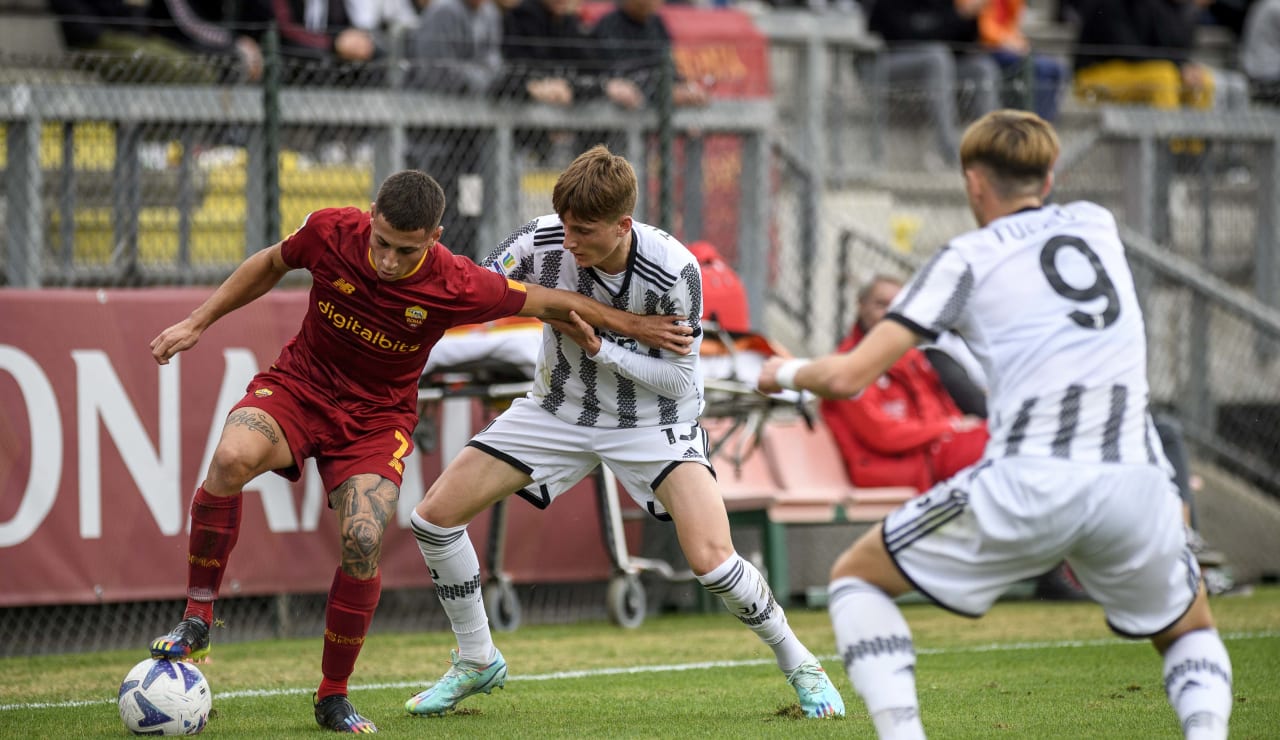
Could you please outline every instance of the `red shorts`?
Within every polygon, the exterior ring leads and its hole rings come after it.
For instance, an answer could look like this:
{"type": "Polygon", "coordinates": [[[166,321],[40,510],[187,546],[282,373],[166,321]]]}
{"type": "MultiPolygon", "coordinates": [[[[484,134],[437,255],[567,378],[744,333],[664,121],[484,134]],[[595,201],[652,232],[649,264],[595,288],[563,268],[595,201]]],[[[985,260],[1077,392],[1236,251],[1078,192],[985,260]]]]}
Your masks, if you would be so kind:
{"type": "Polygon", "coordinates": [[[249,385],[246,394],[232,409],[253,408],[269,414],[282,429],[294,459],[294,466],[273,471],[291,481],[300,480],[300,462],[314,457],[326,492],[330,492],[354,475],[375,474],[401,485],[403,472],[403,459],[413,452],[411,428],[406,428],[403,414],[387,412],[357,416],[297,384],[267,371],[256,376],[249,385]]]}

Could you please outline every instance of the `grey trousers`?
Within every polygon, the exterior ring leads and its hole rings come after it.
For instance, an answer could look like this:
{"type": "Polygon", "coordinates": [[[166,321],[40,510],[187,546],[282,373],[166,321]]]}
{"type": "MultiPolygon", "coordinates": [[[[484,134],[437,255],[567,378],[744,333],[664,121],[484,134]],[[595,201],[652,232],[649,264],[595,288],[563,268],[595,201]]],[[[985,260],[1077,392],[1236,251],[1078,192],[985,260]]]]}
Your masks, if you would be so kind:
{"type": "Polygon", "coordinates": [[[870,89],[878,126],[882,131],[890,95],[921,100],[927,104],[936,133],[939,152],[947,164],[958,164],[959,152],[958,106],[967,121],[999,107],[1000,70],[996,62],[985,52],[955,53],[942,42],[922,42],[910,44],[898,44],[876,55],[869,65],[870,89]]]}

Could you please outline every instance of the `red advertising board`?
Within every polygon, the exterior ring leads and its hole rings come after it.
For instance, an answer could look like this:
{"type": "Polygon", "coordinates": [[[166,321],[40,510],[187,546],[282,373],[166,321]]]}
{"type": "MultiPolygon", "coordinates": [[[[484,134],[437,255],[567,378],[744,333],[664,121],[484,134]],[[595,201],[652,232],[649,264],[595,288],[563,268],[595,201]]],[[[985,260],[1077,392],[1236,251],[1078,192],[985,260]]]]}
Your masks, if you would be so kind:
{"type": "MultiPolygon", "coordinates": [[[[188,507],[221,431],[222,422],[254,373],[268,365],[299,326],[307,298],[306,291],[277,290],[226,317],[204,334],[199,344],[162,368],[151,357],[147,344],[167,325],[186,315],[207,296],[209,289],[0,291],[0,528],[0,606],[180,598],[185,592],[188,507]]],[[[223,584],[224,595],[327,591],[339,559],[336,525],[313,467],[294,485],[273,474],[258,477],[245,489],[243,527],[223,584]]],[[[569,582],[607,579],[610,574],[591,485],[584,483],[543,512],[514,497],[509,502],[506,570],[516,582],[569,582]]],[[[385,588],[428,586],[428,574],[407,524],[410,511],[442,467],[438,449],[408,456],[398,518],[387,536],[382,565],[385,588]]],[[[469,530],[483,561],[490,515],[474,521],[469,530]]],[[[482,412],[469,403],[460,413],[476,415],[482,412]]],[[[628,539],[638,539],[638,529],[631,527],[628,539]]]]}
{"type": "MultiPolygon", "coordinates": [[[[671,37],[677,73],[681,78],[701,82],[714,98],[767,98],[771,94],[768,67],[768,42],[748,13],[730,8],[706,8],[667,4],[661,7],[660,14],[671,37]]],[[[582,6],[582,19],[589,26],[617,6],[610,2],[588,2],[582,6]]]]}

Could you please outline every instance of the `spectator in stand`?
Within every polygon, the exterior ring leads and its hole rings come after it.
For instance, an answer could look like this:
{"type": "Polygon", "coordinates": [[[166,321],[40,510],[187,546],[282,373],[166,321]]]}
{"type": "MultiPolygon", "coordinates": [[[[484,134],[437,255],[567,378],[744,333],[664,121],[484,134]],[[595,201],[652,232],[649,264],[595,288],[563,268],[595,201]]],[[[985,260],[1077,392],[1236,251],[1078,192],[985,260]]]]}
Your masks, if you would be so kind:
{"type": "MultiPolygon", "coordinates": [[[[855,399],[823,399],[819,411],[839,445],[852,482],[858,486],[868,487],[908,485],[922,492],[980,459],[988,438],[985,420],[962,413],[923,351],[912,348],[855,399]]],[[[849,352],[884,315],[902,287],[902,281],[886,275],[877,275],[859,291],[857,321],[837,351],[849,352]]]]}
{"type": "Polygon", "coordinates": [[[501,14],[492,0],[432,0],[422,13],[418,23],[407,38],[407,56],[411,63],[408,78],[413,87],[437,92],[474,96],[485,96],[491,93],[502,72],[503,59],[502,54],[503,24],[501,14]]]}
{"type": "Polygon", "coordinates": [[[1185,107],[1206,109],[1214,103],[1215,77],[1209,69],[1191,59],[1199,4],[1190,0],[1081,0],[1077,3],[1081,17],[1074,58],[1075,94],[1089,101],[1138,103],[1166,109],[1185,107]]]}
{"type": "MultiPolygon", "coordinates": [[[[1211,68],[1191,59],[1198,20],[1210,0],[1078,0],[1082,19],[1077,38],[1075,54],[1075,94],[1086,101],[1141,104],[1163,109],[1189,108],[1237,110],[1248,106],[1248,85],[1242,74],[1231,71],[1211,68]]],[[[1169,146],[1174,154],[1198,155],[1203,152],[1204,142],[1198,139],[1174,139],[1169,146]]]]}
{"type": "Polygon", "coordinates": [[[253,38],[244,34],[237,34],[228,28],[237,18],[225,16],[223,4],[214,0],[150,0],[147,4],[147,17],[157,24],[156,31],[196,53],[234,59],[227,73],[218,76],[223,80],[238,76],[251,81],[261,79],[263,64],[261,49],[253,38]]]}
{"type": "MultiPolygon", "coordinates": [[[[580,17],[580,0],[522,0],[505,11],[503,18],[503,58],[506,67],[499,94],[504,97],[562,107],[598,97],[601,92],[598,75],[600,65],[588,32],[580,17]]],[[[521,143],[536,160],[562,166],[585,147],[572,132],[538,130],[533,132],[521,132],[521,143]]]]}
{"type": "Polygon", "coordinates": [[[137,3],[126,0],[50,0],[50,8],[59,18],[60,29],[68,49],[95,53],[90,65],[109,82],[205,84],[239,79],[258,80],[262,70],[262,59],[257,43],[247,36],[237,36],[216,24],[202,20],[184,0],[158,0],[149,8],[145,2],[137,3]],[[198,58],[198,54],[227,57],[228,62],[220,66],[198,58]],[[167,29],[156,20],[180,19],[179,24],[167,29]]]}
{"type": "MultiPolygon", "coordinates": [[[[420,21],[407,38],[407,55],[410,65],[407,83],[412,88],[471,97],[484,97],[492,94],[502,72],[502,16],[492,0],[433,0],[423,12],[420,21]]],[[[411,144],[410,155],[412,162],[419,163],[444,186],[448,202],[454,206],[455,212],[443,238],[453,251],[478,259],[482,256],[478,238],[479,218],[487,207],[492,207],[490,188],[485,187],[484,168],[492,154],[492,137],[487,131],[472,129],[433,129],[411,144]]]]}
{"type": "Polygon", "coordinates": [[[886,50],[876,56],[872,69],[872,88],[876,96],[885,96],[891,88],[912,93],[925,99],[932,113],[940,153],[946,165],[958,164],[959,138],[957,130],[957,87],[961,90],[966,118],[974,118],[997,107],[1000,72],[995,60],[978,48],[978,14],[987,0],[866,0],[869,5],[868,28],[885,40],[886,50]]]}
{"type": "Polygon", "coordinates": [[[1239,52],[1241,68],[1248,79],[1251,97],[1257,101],[1274,105],[1280,103],[1280,0],[1262,0],[1250,7],[1245,19],[1239,52]]]}
{"type": "Polygon", "coordinates": [[[1025,95],[1013,93],[1029,81],[1031,86],[1029,101],[1033,110],[1050,123],[1056,119],[1060,89],[1066,74],[1065,65],[1056,58],[1032,52],[1027,38],[1022,29],[1026,0],[989,0],[978,14],[979,39],[983,46],[989,49],[1003,73],[1006,95],[1017,99],[1004,101],[1025,108],[1028,100],[1025,95]]]}
{"type": "MultiPolygon", "coordinates": [[[[599,50],[606,61],[608,78],[604,84],[606,97],[623,108],[636,109],[655,101],[659,91],[662,65],[671,57],[671,36],[659,12],[664,0],[618,0],[616,7],[597,21],[591,31],[591,36],[599,42],[599,50]]],[[[707,92],[698,82],[677,77],[673,82],[672,94],[674,104],[682,106],[706,105],[708,99],[707,92]]]]}
{"type": "Polygon", "coordinates": [[[522,0],[504,13],[502,55],[506,65],[506,75],[502,91],[504,95],[559,106],[568,106],[578,100],[591,96],[594,87],[591,67],[594,55],[589,35],[579,16],[580,0],[522,0]]]}
{"type": "Polygon", "coordinates": [[[272,20],[276,24],[280,38],[282,55],[292,63],[286,64],[282,74],[286,84],[348,85],[363,81],[370,81],[369,70],[364,65],[382,54],[372,33],[353,24],[343,0],[270,0],[270,2],[241,4],[246,21],[262,25],[272,20]]]}
{"type": "Polygon", "coordinates": [[[375,37],[375,42],[379,48],[386,48],[386,43],[378,38],[391,28],[413,28],[418,22],[421,9],[414,0],[352,0],[346,4],[346,11],[352,26],[366,31],[375,37]]]}

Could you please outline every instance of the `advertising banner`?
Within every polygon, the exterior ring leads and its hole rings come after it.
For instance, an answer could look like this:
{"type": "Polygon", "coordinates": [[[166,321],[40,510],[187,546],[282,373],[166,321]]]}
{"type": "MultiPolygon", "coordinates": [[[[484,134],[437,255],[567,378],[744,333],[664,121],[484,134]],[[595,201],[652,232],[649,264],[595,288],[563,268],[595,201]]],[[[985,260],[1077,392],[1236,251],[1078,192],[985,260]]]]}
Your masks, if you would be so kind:
{"type": "MultiPolygon", "coordinates": [[[[251,376],[269,365],[300,325],[308,296],[304,290],[276,290],[223,318],[204,334],[199,344],[160,367],[151,356],[148,342],[167,326],[188,315],[212,290],[198,289],[0,291],[0,606],[181,598],[185,593],[188,515],[191,498],[205,474],[228,411],[240,399],[251,376]]],[[[337,526],[314,466],[308,463],[297,485],[269,472],[251,481],[244,491],[243,526],[223,584],[223,595],[327,592],[339,560],[337,526]]],[[[601,534],[593,485],[586,481],[543,512],[512,496],[509,505],[505,569],[518,584],[606,580],[611,572],[601,534]]],[[[397,520],[387,534],[382,563],[384,588],[427,586],[430,579],[408,526],[410,512],[442,468],[440,447],[408,455],[397,520]]],[[[466,414],[465,425],[478,429],[486,413],[478,402],[442,404],[442,414],[466,414]]],[[[468,529],[484,564],[490,515],[485,512],[468,529]]]]}

